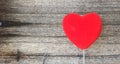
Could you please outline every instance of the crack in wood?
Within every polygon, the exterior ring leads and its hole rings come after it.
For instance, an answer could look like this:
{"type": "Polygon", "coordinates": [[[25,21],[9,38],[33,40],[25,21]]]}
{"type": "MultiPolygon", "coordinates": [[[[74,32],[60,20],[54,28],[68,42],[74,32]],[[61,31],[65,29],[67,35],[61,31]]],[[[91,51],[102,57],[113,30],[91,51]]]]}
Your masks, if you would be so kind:
{"type": "Polygon", "coordinates": [[[6,34],[2,33],[4,34],[0,34],[0,37],[12,37],[21,36],[23,35],[16,34],[12,34],[8,33],[6,34]]]}
{"type": "MultiPolygon", "coordinates": [[[[9,56],[5,55],[5,56],[0,56],[0,59],[3,59],[5,57],[7,59],[8,56],[8,59],[16,59],[18,61],[21,59],[30,59],[30,57],[40,57],[38,56],[43,57],[43,61],[45,64],[46,59],[50,57],[62,57],[60,58],[65,57],[74,57],[72,58],[76,57],[77,59],[77,57],[82,58],[82,55],[50,55],[48,54],[44,55],[46,54],[42,55],[21,55],[20,51],[19,53],[18,51],[16,55],[9,56]],[[16,56],[16,58],[13,57],[16,56]]],[[[120,58],[120,55],[86,55],[87,60],[88,59],[97,58],[97,59],[102,58],[120,58]]]]}
{"type": "MultiPolygon", "coordinates": [[[[50,57],[82,57],[84,55],[52,55],[48,53],[43,53],[45,54],[31,54],[27,55],[29,54],[19,55],[22,56],[25,58],[25,56],[28,57],[33,56],[37,56],[50,57]]],[[[115,54],[117,55],[86,55],[87,58],[101,58],[105,57],[104,58],[108,57],[111,58],[109,57],[117,58],[115,57],[120,57],[120,54],[115,54]]],[[[19,54],[20,54],[20,53],[19,52],[19,54]]]]}
{"type": "Polygon", "coordinates": [[[15,27],[27,25],[31,25],[33,23],[25,23],[13,21],[4,21],[0,20],[0,27],[15,27]]]}

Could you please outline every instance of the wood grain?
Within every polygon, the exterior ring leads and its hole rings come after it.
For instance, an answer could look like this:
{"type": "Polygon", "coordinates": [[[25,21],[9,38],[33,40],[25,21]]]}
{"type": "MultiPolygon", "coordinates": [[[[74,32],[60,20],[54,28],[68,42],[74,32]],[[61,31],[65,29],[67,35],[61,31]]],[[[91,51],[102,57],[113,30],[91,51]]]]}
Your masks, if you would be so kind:
{"type": "Polygon", "coordinates": [[[120,63],[119,59],[120,59],[120,12],[120,1],[118,0],[23,0],[0,0],[0,64],[81,64],[82,62],[82,51],[80,50],[69,41],[66,37],[64,33],[61,25],[63,18],[66,14],[71,12],[73,11],[80,14],[84,14],[88,12],[97,12],[101,17],[103,25],[102,33],[99,38],[95,43],[95,44],[91,46],[87,51],[86,49],[86,63],[95,64],[118,64],[120,63]]]}
{"type": "MultiPolygon", "coordinates": [[[[44,25],[35,25],[37,24],[34,25],[30,26],[32,25],[18,27],[14,27],[4,28],[7,32],[8,33],[21,35],[26,36],[52,36],[65,37],[65,34],[64,33],[61,25],[50,25],[52,24],[44,25]]],[[[119,36],[120,35],[119,31],[120,33],[120,26],[118,25],[103,25],[102,32],[101,36],[107,36],[105,37],[112,36],[119,36]]],[[[6,34],[6,32],[2,33],[5,34],[6,34]]]]}
{"type": "MultiPolygon", "coordinates": [[[[11,14],[1,15],[0,17],[2,21],[4,20],[5,21],[9,21],[7,20],[11,21],[15,21],[18,22],[18,21],[26,23],[24,22],[29,23],[40,24],[38,23],[45,24],[61,24],[62,18],[66,15],[62,13],[60,14],[11,14]]],[[[114,14],[112,13],[100,13],[100,15],[102,19],[103,22],[101,22],[105,25],[117,25],[115,24],[119,25],[120,24],[119,19],[120,21],[119,15],[120,17],[119,12],[114,12],[114,14]]]]}

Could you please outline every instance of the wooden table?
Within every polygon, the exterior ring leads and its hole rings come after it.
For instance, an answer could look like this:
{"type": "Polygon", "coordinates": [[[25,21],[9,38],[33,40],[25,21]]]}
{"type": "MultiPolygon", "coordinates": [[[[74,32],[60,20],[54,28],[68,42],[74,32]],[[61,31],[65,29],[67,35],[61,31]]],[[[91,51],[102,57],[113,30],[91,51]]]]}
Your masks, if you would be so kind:
{"type": "Polygon", "coordinates": [[[0,64],[82,64],[82,51],[80,50],[75,46],[68,40],[63,32],[61,25],[63,18],[66,14],[71,12],[73,11],[80,14],[84,14],[88,12],[97,12],[101,16],[103,23],[103,27],[101,36],[99,38],[94,45],[93,45],[87,50],[86,51],[86,63],[89,64],[120,64],[120,0],[0,0],[0,64]]]}

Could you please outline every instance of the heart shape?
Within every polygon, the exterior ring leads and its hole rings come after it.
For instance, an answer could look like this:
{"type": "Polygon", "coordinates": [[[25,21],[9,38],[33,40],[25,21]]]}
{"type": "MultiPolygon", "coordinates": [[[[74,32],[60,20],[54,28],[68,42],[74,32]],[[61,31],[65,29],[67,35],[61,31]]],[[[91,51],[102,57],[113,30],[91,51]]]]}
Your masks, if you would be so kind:
{"type": "Polygon", "coordinates": [[[74,44],[79,48],[83,50],[84,49],[86,49],[94,43],[99,36],[101,32],[102,28],[102,23],[100,17],[97,13],[91,12],[93,13],[88,13],[84,15],[83,16],[76,13],[72,13],[68,14],[64,17],[63,23],[62,23],[64,31],[66,35],[72,42],[74,44]]]}

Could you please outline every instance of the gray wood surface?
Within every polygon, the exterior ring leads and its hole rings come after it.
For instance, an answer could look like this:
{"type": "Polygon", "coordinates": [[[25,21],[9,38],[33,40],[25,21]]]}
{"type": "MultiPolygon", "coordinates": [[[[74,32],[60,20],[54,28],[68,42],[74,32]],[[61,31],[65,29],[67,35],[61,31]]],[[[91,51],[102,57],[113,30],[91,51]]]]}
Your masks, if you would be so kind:
{"type": "Polygon", "coordinates": [[[80,50],[75,46],[68,40],[63,32],[62,26],[61,25],[63,18],[66,14],[71,12],[73,11],[80,14],[84,14],[88,12],[96,12],[101,15],[103,26],[102,33],[98,40],[87,50],[86,51],[86,63],[89,64],[120,64],[120,13],[120,0],[0,0],[0,64],[82,64],[82,51],[80,50]]]}

